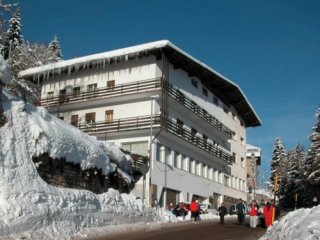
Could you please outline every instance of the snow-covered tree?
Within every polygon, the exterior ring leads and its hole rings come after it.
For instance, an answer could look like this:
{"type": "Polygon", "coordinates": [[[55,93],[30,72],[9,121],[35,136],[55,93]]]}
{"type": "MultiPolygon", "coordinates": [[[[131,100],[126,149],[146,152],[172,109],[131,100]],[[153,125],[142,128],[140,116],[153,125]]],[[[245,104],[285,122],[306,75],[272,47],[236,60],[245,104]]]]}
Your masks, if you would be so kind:
{"type": "Polygon", "coordinates": [[[5,37],[4,44],[3,55],[5,59],[11,58],[11,57],[14,53],[14,52],[18,53],[18,47],[23,43],[23,39],[21,27],[21,21],[20,10],[18,7],[9,22],[10,25],[5,37]]]}
{"type": "Polygon", "coordinates": [[[313,128],[313,132],[309,137],[310,143],[311,141],[310,147],[308,151],[305,163],[305,173],[307,178],[312,185],[320,185],[320,106],[317,110],[316,115],[316,122],[314,127],[313,128]]]}
{"type": "Polygon", "coordinates": [[[57,34],[56,36],[55,34],[53,39],[49,44],[49,46],[48,46],[52,54],[52,56],[50,58],[50,62],[56,62],[61,61],[63,56],[61,50],[59,41],[57,37],[57,34]]]}
{"type": "Polygon", "coordinates": [[[287,165],[287,158],[286,154],[285,149],[280,138],[276,138],[275,144],[274,145],[272,157],[271,162],[271,174],[270,178],[271,182],[271,186],[273,187],[275,183],[275,177],[277,174],[278,178],[278,182],[283,183],[278,185],[280,193],[281,191],[281,185],[284,184],[283,181],[285,180],[285,176],[287,165]]]}
{"type": "Polygon", "coordinates": [[[305,191],[302,172],[304,157],[304,150],[302,146],[298,144],[295,149],[288,152],[287,154],[288,164],[286,176],[285,181],[284,179],[285,184],[281,184],[282,195],[283,199],[282,204],[283,207],[293,208],[296,204],[295,199],[296,194],[300,194],[305,191]]]}
{"type": "Polygon", "coordinates": [[[3,0],[0,0],[0,51],[3,56],[4,46],[4,44],[6,37],[8,26],[7,27],[8,21],[14,12],[15,7],[16,8],[18,4],[14,4],[10,3],[11,4],[6,3],[5,4],[3,0]]]}

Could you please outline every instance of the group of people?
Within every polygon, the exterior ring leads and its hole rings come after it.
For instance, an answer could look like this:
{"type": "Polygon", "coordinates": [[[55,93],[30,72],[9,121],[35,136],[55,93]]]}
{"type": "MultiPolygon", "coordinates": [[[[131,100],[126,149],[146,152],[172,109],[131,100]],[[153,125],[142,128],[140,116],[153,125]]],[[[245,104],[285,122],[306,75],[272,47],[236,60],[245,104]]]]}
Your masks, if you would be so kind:
{"type": "MultiPolygon", "coordinates": [[[[275,206],[271,203],[269,201],[265,203],[263,200],[259,205],[256,200],[252,200],[248,207],[245,204],[241,198],[235,207],[238,219],[238,223],[241,225],[245,223],[245,215],[248,214],[250,219],[250,227],[255,228],[258,224],[258,220],[260,220],[260,226],[263,227],[267,227],[271,225],[273,223],[275,211],[275,206]]],[[[218,209],[219,214],[220,218],[220,223],[224,225],[224,220],[225,214],[226,216],[228,212],[226,207],[224,203],[221,203],[221,205],[218,209]]]]}
{"type": "Polygon", "coordinates": [[[201,212],[200,206],[198,200],[195,200],[195,199],[189,204],[188,205],[182,202],[180,203],[178,207],[175,207],[171,202],[167,209],[172,212],[174,215],[178,216],[182,216],[183,218],[184,219],[188,212],[189,210],[191,213],[191,220],[194,221],[198,221],[200,218],[200,210],[201,212]]]}

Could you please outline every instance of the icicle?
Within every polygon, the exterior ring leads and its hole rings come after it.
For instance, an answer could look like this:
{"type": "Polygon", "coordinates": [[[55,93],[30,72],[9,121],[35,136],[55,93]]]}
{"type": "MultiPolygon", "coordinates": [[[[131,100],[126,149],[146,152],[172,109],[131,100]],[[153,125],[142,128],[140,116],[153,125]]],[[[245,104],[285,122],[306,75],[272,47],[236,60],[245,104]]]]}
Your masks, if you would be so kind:
{"type": "Polygon", "coordinates": [[[75,64],[75,71],[79,71],[80,66],[78,65],[80,64],[75,64]]]}
{"type": "Polygon", "coordinates": [[[105,58],[104,60],[103,58],[103,68],[105,68],[106,62],[105,58]]]}
{"type": "Polygon", "coordinates": [[[72,66],[68,66],[68,77],[70,75],[72,66]]]}

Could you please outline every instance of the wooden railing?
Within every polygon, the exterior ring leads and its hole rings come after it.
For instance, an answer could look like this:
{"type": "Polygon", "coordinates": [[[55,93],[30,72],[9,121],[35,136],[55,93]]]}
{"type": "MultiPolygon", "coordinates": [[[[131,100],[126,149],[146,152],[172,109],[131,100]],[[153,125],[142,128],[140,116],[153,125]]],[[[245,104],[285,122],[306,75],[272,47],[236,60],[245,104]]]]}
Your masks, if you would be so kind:
{"type": "MultiPolygon", "coordinates": [[[[152,79],[134,82],[126,84],[122,84],[107,88],[100,88],[90,91],[76,92],[72,94],[67,94],[59,95],[51,97],[43,98],[39,101],[41,106],[55,106],[64,104],[84,101],[89,100],[98,99],[106,97],[111,97],[118,96],[126,94],[138,93],[138,92],[151,90],[160,89],[161,85],[161,81],[160,77],[155,79],[152,79]]],[[[211,125],[217,129],[229,138],[232,138],[232,131],[201,107],[172,85],[169,82],[164,88],[170,97],[176,100],[190,110],[203,119],[211,125]]]]}
{"type": "Polygon", "coordinates": [[[151,117],[152,116],[141,116],[129,118],[120,119],[116,119],[112,121],[102,121],[87,123],[80,123],[79,125],[79,129],[87,133],[99,133],[112,132],[127,131],[148,128],[150,128],[151,121],[153,125],[160,124],[160,115],[154,115],[151,120],[151,117]]]}
{"type": "MultiPolygon", "coordinates": [[[[146,129],[150,128],[151,120],[153,125],[153,126],[160,125],[160,115],[155,115],[153,116],[142,116],[130,118],[113,120],[109,122],[103,121],[81,124],[79,125],[79,129],[89,134],[93,135],[110,132],[131,131],[141,129],[146,129]]],[[[175,135],[200,148],[230,164],[232,163],[232,156],[226,152],[223,151],[213,144],[193,133],[188,129],[184,128],[171,120],[167,118],[163,125],[167,131],[175,135]]]]}
{"type": "Polygon", "coordinates": [[[168,131],[196,146],[225,161],[229,164],[232,164],[233,156],[223,151],[213,144],[209,143],[207,139],[204,139],[193,133],[188,129],[184,128],[180,126],[176,123],[169,119],[167,119],[165,123],[166,126],[165,126],[168,131]]]}
{"type": "Polygon", "coordinates": [[[92,90],[85,91],[79,92],[75,92],[71,94],[56,95],[51,97],[42,98],[40,101],[40,106],[52,106],[59,105],[67,103],[79,102],[88,100],[99,99],[99,98],[119,96],[125,94],[129,94],[136,93],[144,91],[159,89],[161,84],[159,78],[157,79],[152,79],[141,81],[134,82],[126,84],[122,84],[113,86],[114,87],[99,88],[92,90]]]}
{"type": "Polygon", "coordinates": [[[187,108],[206,121],[211,125],[217,129],[230,138],[232,138],[232,131],[224,125],[218,120],[204,109],[197,104],[185,95],[178,89],[173,86],[172,86],[169,82],[167,86],[166,86],[169,96],[176,100],[187,108]]]}

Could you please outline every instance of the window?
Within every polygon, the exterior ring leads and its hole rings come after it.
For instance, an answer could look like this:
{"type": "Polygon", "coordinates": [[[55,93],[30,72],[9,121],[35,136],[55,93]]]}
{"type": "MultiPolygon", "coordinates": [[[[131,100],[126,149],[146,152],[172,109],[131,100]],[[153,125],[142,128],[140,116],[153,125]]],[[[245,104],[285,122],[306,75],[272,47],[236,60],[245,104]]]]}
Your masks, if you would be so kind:
{"type": "Polygon", "coordinates": [[[234,163],[238,162],[236,160],[236,153],[233,152],[232,155],[233,155],[232,158],[233,163],[234,163]]]}
{"type": "Polygon", "coordinates": [[[230,177],[226,175],[224,175],[224,184],[225,186],[229,186],[230,188],[230,177]]]}
{"type": "Polygon", "coordinates": [[[178,169],[182,169],[182,155],[180,153],[176,152],[177,156],[176,166],[178,169]]]}
{"type": "Polygon", "coordinates": [[[72,115],[71,118],[71,125],[75,127],[78,127],[78,121],[79,123],[78,115],[72,115]]]}
{"type": "Polygon", "coordinates": [[[184,155],[182,155],[181,158],[181,166],[183,170],[188,171],[189,171],[188,165],[189,167],[188,162],[188,158],[184,155]]]}
{"type": "Polygon", "coordinates": [[[115,85],[115,80],[110,80],[108,81],[107,82],[107,88],[111,90],[113,90],[115,85]]]}
{"type": "Polygon", "coordinates": [[[88,85],[87,86],[88,95],[90,96],[93,96],[93,98],[96,94],[97,88],[97,84],[90,84],[88,85]]]}
{"type": "Polygon", "coordinates": [[[177,134],[182,135],[183,135],[184,131],[183,127],[184,123],[179,119],[177,119],[176,128],[176,130],[177,134]]]}
{"type": "Polygon", "coordinates": [[[149,155],[148,154],[148,142],[134,142],[130,143],[122,143],[122,148],[125,150],[129,151],[129,152],[145,156],[149,155]]]}
{"type": "Polygon", "coordinates": [[[172,165],[171,153],[171,149],[166,147],[165,150],[165,163],[169,165],[172,165]]]}
{"type": "Polygon", "coordinates": [[[244,167],[245,167],[245,162],[243,157],[241,157],[241,166],[244,167]]]}
{"type": "Polygon", "coordinates": [[[176,168],[180,168],[178,167],[179,165],[179,154],[180,156],[179,152],[173,151],[173,166],[176,168]]]}
{"type": "Polygon", "coordinates": [[[52,91],[53,92],[48,92],[47,94],[47,98],[48,100],[52,100],[54,96],[54,92],[52,91]]]}
{"type": "Polygon", "coordinates": [[[195,163],[196,165],[196,175],[201,176],[202,176],[202,163],[197,162],[195,163]]]}
{"type": "Polygon", "coordinates": [[[95,121],[95,112],[91,113],[86,113],[85,118],[86,123],[94,123],[95,121]]]}
{"type": "Polygon", "coordinates": [[[90,91],[96,91],[97,89],[97,84],[90,84],[88,85],[87,86],[87,90],[90,91]]]}
{"type": "Polygon", "coordinates": [[[63,89],[59,91],[59,103],[64,103],[66,100],[66,89],[63,89]]]}
{"type": "Polygon", "coordinates": [[[202,93],[207,97],[208,97],[208,88],[207,90],[204,86],[202,89],[202,93]]]}
{"type": "Polygon", "coordinates": [[[113,122],[113,110],[108,110],[106,111],[105,112],[105,121],[106,123],[110,123],[113,122]]]}
{"type": "Polygon", "coordinates": [[[80,96],[80,87],[74,87],[73,90],[73,96],[76,97],[80,96]]]}
{"type": "Polygon", "coordinates": [[[160,162],[162,162],[161,159],[161,149],[162,145],[158,143],[156,145],[156,160],[160,162]]]}
{"type": "Polygon", "coordinates": [[[208,178],[208,167],[205,165],[203,165],[202,168],[202,177],[204,178],[208,178]]]}
{"type": "Polygon", "coordinates": [[[213,170],[210,166],[210,169],[208,166],[208,177],[210,180],[214,180],[214,179],[213,176],[214,178],[213,174],[213,170]]]}
{"type": "Polygon", "coordinates": [[[190,160],[190,172],[193,174],[195,174],[196,170],[195,164],[196,164],[195,160],[191,159],[190,160]]]}
{"type": "Polygon", "coordinates": [[[191,79],[191,84],[196,88],[198,88],[198,83],[196,79],[191,79]]]}

